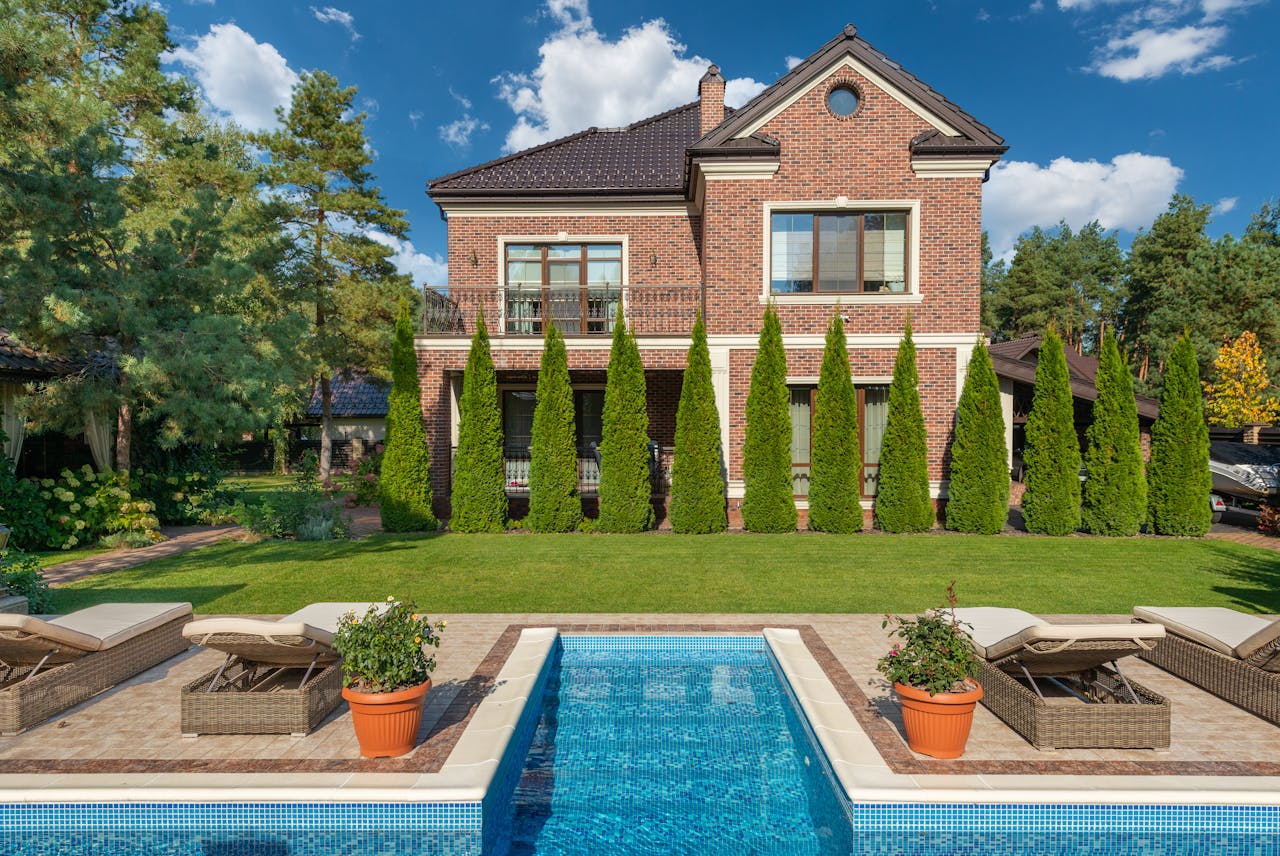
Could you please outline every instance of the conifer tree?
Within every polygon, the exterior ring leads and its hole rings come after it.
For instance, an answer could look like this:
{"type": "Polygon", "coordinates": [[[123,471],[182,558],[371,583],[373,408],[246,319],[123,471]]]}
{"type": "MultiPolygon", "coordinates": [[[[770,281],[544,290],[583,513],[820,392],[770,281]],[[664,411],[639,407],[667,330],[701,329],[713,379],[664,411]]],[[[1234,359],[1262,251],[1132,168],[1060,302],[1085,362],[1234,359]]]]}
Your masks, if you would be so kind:
{"type": "Polygon", "coordinates": [[[505,528],[508,506],[505,484],[506,479],[502,445],[503,433],[496,378],[484,316],[482,310],[476,319],[476,329],[470,347],[459,408],[458,442],[452,489],[450,528],[456,532],[500,532],[505,528]]]}
{"type": "Polygon", "coordinates": [[[721,532],[727,528],[726,497],[719,419],[715,399],[705,325],[699,312],[692,331],[692,341],[688,351],[677,415],[668,517],[675,532],[685,534],[721,532]]]}
{"type": "Polygon", "coordinates": [[[744,528],[758,532],[792,532],[797,524],[792,471],[789,393],[786,383],[786,361],[779,318],[771,302],[765,311],[746,404],[746,433],[743,451],[743,469],[745,488],[742,510],[744,528]]]}
{"type": "Polygon", "coordinates": [[[1108,336],[1103,344],[1096,381],[1097,397],[1094,403],[1092,421],[1086,433],[1087,445],[1084,460],[1087,478],[1082,490],[1082,522],[1085,530],[1096,535],[1128,536],[1137,535],[1146,517],[1147,493],[1132,375],[1119,350],[1115,336],[1108,336]]]}
{"type": "Polygon", "coordinates": [[[1008,517],[1010,479],[998,380],[985,345],[980,340],[972,352],[962,393],[958,402],[955,435],[951,449],[951,468],[948,499],[945,516],[947,529],[972,533],[995,534],[1003,529],[1008,517]]]}
{"type": "Polygon", "coordinates": [[[402,302],[396,324],[391,363],[392,383],[389,395],[384,452],[380,481],[381,500],[381,521],[384,530],[391,532],[434,530],[438,524],[431,507],[432,498],[429,455],[421,408],[421,395],[409,308],[402,302]]]}
{"type": "Polygon", "coordinates": [[[1196,354],[1188,333],[1184,333],[1173,349],[1165,374],[1160,400],[1160,413],[1152,429],[1151,456],[1149,465],[1150,517],[1155,533],[1167,535],[1202,536],[1209,530],[1212,512],[1208,500],[1212,482],[1208,467],[1209,449],[1208,429],[1204,419],[1196,354]]]}
{"type": "Polygon", "coordinates": [[[1041,534],[1065,535],[1075,532],[1080,526],[1080,505],[1081,493],[1079,475],[1081,460],[1078,437],[1074,424],[1074,407],[1062,340],[1051,327],[1045,334],[1039,351],[1032,407],[1026,424],[1024,459],[1026,467],[1026,489],[1022,501],[1025,524],[1028,531],[1041,534]]]}
{"type": "Polygon", "coordinates": [[[620,302],[615,322],[602,415],[602,436],[600,445],[599,528],[607,532],[639,532],[652,528],[654,521],[648,447],[648,418],[644,368],[635,338],[626,326],[620,302]]]}
{"type": "Polygon", "coordinates": [[[837,308],[829,323],[818,389],[813,438],[809,503],[808,528],[815,531],[845,533],[862,531],[863,519],[860,497],[862,490],[856,391],[853,386],[842,317],[837,308]]]}
{"type": "Polygon", "coordinates": [[[578,529],[583,519],[578,483],[578,466],[572,389],[567,364],[567,354],[562,333],[554,324],[547,323],[543,351],[538,378],[534,416],[532,425],[528,525],[535,532],[566,532],[578,529]]]}
{"type": "Polygon", "coordinates": [[[1204,406],[1206,417],[1211,424],[1229,427],[1237,427],[1251,423],[1272,424],[1280,414],[1280,402],[1272,396],[1272,387],[1267,368],[1267,362],[1255,333],[1246,329],[1235,340],[1229,339],[1222,344],[1213,363],[1213,382],[1203,383],[1206,398],[1204,406]]]}
{"type": "Polygon", "coordinates": [[[878,528],[888,532],[923,532],[932,528],[936,517],[929,493],[927,436],[918,388],[918,375],[911,323],[909,317],[896,356],[893,379],[890,387],[887,418],[880,459],[878,488],[874,508],[875,521],[878,528]]]}

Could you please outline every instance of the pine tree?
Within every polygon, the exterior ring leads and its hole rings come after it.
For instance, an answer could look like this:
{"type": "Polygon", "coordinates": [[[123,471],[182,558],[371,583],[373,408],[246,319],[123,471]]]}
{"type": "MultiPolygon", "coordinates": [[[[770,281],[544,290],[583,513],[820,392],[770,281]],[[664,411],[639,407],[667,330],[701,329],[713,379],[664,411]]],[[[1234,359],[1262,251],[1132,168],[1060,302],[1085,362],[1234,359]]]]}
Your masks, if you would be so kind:
{"type": "Polygon", "coordinates": [[[1087,478],[1082,490],[1082,522],[1085,530],[1096,535],[1128,536],[1137,535],[1146,517],[1147,493],[1132,375],[1119,350],[1115,336],[1109,336],[1104,340],[1096,379],[1097,397],[1094,403],[1092,421],[1086,433],[1087,445],[1084,460],[1087,478]]]}
{"type": "Polygon", "coordinates": [[[607,381],[602,416],[602,437],[600,445],[599,528],[607,532],[639,532],[652,528],[654,521],[648,447],[648,418],[644,369],[636,341],[626,326],[621,303],[619,303],[607,373],[607,381]]]}
{"type": "Polygon", "coordinates": [[[1188,334],[1184,333],[1174,347],[1166,369],[1160,401],[1160,413],[1152,429],[1151,457],[1148,469],[1151,522],[1156,533],[1167,535],[1202,536],[1209,530],[1212,514],[1208,501],[1212,483],[1208,466],[1209,450],[1208,428],[1204,420],[1198,370],[1195,353],[1188,334]]]}
{"type": "Polygon", "coordinates": [[[705,325],[699,312],[692,331],[692,341],[688,351],[676,420],[676,430],[668,516],[675,532],[685,534],[722,532],[727,528],[726,497],[719,419],[715,399],[705,325]]]}
{"type": "Polygon", "coordinates": [[[477,317],[463,381],[463,388],[459,406],[458,442],[452,489],[450,528],[456,532],[501,532],[505,526],[508,508],[505,484],[506,477],[503,455],[503,433],[496,378],[483,311],[477,317]]]}
{"type": "Polygon", "coordinates": [[[536,392],[536,401],[532,428],[529,485],[529,509],[527,523],[531,530],[541,532],[565,532],[578,530],[583,518],[578,486],[578,465],[572,388],[567,365],[567,354],[563,336],[555,324],[547,324],[536,392]]]}
{"type": "Polygon", "coordinates": [[[382,527],[389,532],[433,530],[439,525],[431,510],[431,483],[429,453],[426,441],[421,408],[421,389],[418,378],[416,354],[408,305],[402,303],[396,324],[391,363],[392,385],[389,394],[384,453],[380,478],[382,527]]]}
{"type": "Polygon", "coordinates": [[[1008,517],[1010,479],[998,380],[985,345],[980,340],[972,352],[963,389],[958,403],[954,441],[951,447],[951,468],[948,499],[945,516],[947,529],[972,533],[995,534],[1003,529],[1008,517]]]}
{"type": "Polygon", "coordinates": [[[1041,534],[1066,535],[1079,529],[1081,492],[1079,477],[1081,458],[1078,437],[1074,424],[1074,407],[1062,341],[1054,329],[1049,328],[1040,346],[1031,411],[1026,422],[1024,459],[1026,467],[1026,489],[1022,501],[1025,524],[1028,531],[1041,534]]]}
{"type": "Polygon", "coordinates": [[[858,532],[863,528],[863,515],[860,500],[862,488],[856,392],[852,383],[847,344],[840,312],[836,311],[829,322],[818,388],[813,436],[808,524],[809,530],[839,533],[858,532]]]}
{"type": "Polygon", "coordinates": [[[780,322],[774,306],[770,303],[765,312],[745,410],[746,434],[743,450],[743,469],[745,488],[742,512],[744,528],[758,532],[793,532],[797,524],[792,472],[789,392],[786,383],[786,360],[780,322]]]}
{"type": "Polygon", "coordinates": [[[876,526],[882,530],[895,533],[927,531],[933,527],[936,515],[929,494],[927,437],[918,388],[919,383],[911,324],[908,318],[896,356],[893,379],[890,387],[887,418],[880,459],[878,488],[874,508],[876,526]]]}

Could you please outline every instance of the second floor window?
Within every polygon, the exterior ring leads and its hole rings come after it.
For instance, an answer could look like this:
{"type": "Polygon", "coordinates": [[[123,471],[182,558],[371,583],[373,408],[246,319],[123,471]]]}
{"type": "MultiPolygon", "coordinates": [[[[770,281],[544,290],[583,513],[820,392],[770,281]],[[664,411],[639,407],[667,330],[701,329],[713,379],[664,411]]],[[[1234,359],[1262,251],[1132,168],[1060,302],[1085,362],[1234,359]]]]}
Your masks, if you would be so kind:
{"type": "Polygon", "coordinates": [[[908,219],[906,212],[849,213],[774,212],[771,219],[771,291],[776,294],[803,293],[900,293],[906,291],[907,276],[906,255],[908,219]]]}
{"type": "Polygon", "coordinates": [[[622,284],[622,244],[508,244],[505,249],[506,284],[510,288],[570,287],[617,288],[622,284]]]}

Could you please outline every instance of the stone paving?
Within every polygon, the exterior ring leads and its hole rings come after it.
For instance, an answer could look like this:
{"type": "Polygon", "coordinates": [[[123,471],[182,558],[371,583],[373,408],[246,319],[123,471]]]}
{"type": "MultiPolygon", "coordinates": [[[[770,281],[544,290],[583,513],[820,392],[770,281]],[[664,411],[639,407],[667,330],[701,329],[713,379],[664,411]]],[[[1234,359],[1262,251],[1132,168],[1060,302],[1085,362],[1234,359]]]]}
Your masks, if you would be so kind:
{"type": "MultiPolygon", "coordinates": [[[[521,626],[558,626],[565,632],[757,632],[761,626],[797,627],[893,770],[913,774],[1029,773],[1118,774],[1280,775],[1280,729],[1132,657],[1122,664],[1129,676],[1170,699],[1172,706],[1172,747],[1168,750],[1037,750],[980,706],[966,756],[958,761],[939,761],[912,754],[902,741],[900,718],[888,684],[875,671],[875,661],[889,646],[878,615],[586,615],[490,614],[449,616],[420,738],[424,741],[415,753],[402,759],[360,760],[344,704],[310,736],[204,736],[186,739],[179,735],[178,700],[181,686],[219,664],[220,654],[200,649],[190,651],[20,736],[0,738],[0,769],[13,773],[63,772],[429,772],[439,769],[475,706],[490,687],[521,626]]],[[[1060,621],[1125,621],[1128,616],[1049,616],[1060,621]]]]}

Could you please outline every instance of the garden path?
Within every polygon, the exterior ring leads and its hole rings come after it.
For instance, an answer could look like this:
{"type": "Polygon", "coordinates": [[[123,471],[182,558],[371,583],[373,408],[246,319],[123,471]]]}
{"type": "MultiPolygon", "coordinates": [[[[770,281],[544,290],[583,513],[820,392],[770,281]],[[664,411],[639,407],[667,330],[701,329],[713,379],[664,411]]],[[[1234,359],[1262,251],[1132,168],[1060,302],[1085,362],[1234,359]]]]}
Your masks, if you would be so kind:
{"type": "Polygon", "coordinates": [[[171,527],[162,527],[161,532],[167,540],[145,547],[113,551],[78,560],[47,566],[43,571],[45,579],[50,585],[64,584],[89,576],[133,567],[157,559],[177,555],[230,538],[236,538],[245,535],[241,526],[228,524],[213,526],[203,525],[171,527]]]}

